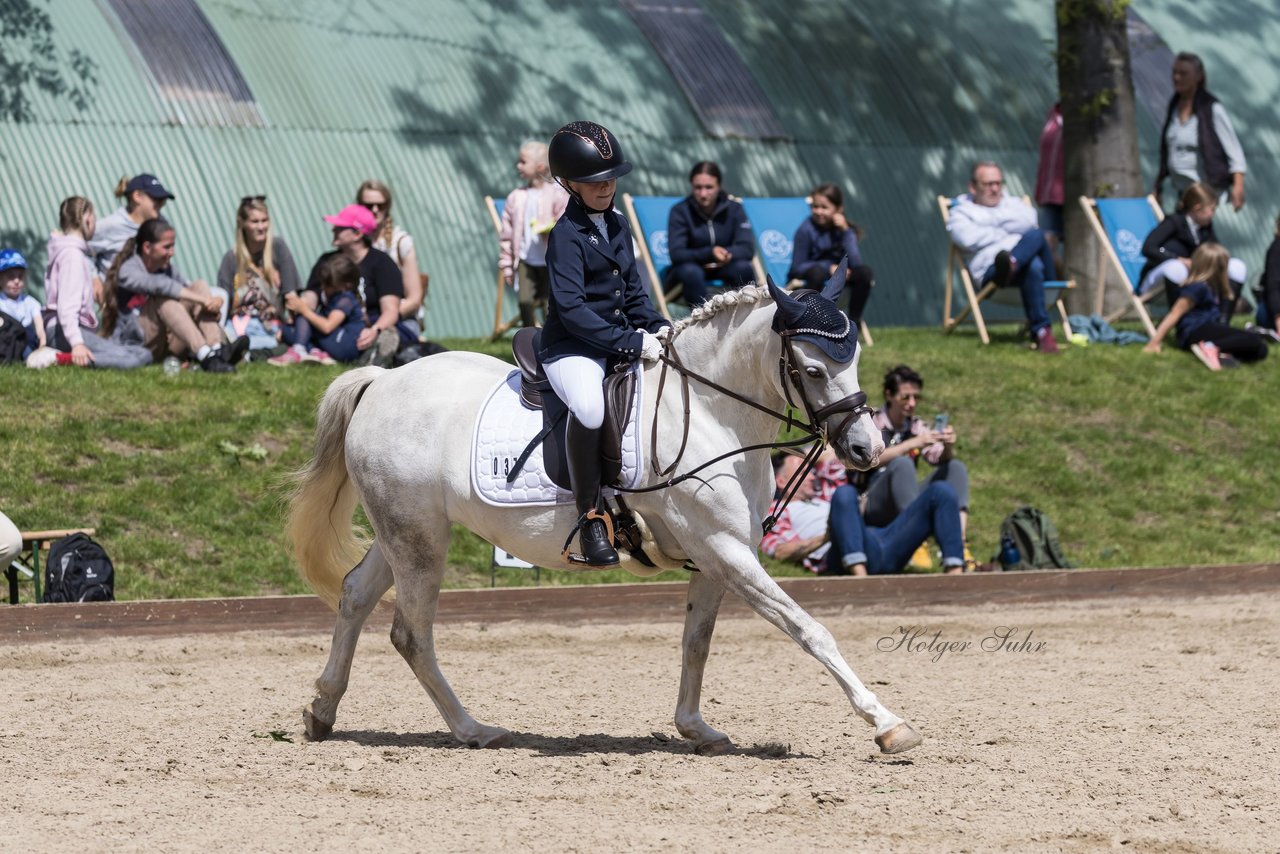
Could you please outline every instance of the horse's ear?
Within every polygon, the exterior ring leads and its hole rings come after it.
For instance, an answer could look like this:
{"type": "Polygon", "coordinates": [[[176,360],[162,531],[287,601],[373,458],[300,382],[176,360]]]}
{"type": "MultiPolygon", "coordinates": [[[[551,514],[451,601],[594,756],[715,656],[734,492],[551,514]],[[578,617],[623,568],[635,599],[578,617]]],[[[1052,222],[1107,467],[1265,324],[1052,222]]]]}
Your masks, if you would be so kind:
{"type": "Polygon", "coordinates": [[[822,296],[832,301],[836,301],[843,289],[847,278],[849,259],[846,254],[822,291],[822,296]]]}
{"type": "Polygon", "coordinates": [[[790,328],[803,315],[805,310],[804,306],[776,285],[771,275],[767,275],[767,285],[770,293],[774,300],[777,307],[774,325],[775,329],[790,328]]]}

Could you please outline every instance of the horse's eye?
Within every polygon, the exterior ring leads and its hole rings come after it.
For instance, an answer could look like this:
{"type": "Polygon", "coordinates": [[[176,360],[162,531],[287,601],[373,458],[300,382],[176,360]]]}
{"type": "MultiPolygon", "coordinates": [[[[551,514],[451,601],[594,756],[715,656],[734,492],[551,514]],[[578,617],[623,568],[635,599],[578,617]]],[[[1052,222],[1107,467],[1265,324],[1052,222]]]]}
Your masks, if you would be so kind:
{"type": "Polygon", "coordinates": [[[805,370],[808,376],[812,378],[819,378],[822,376],[822,372],[819,368],[812,366],[808,366],[805,370]]]}

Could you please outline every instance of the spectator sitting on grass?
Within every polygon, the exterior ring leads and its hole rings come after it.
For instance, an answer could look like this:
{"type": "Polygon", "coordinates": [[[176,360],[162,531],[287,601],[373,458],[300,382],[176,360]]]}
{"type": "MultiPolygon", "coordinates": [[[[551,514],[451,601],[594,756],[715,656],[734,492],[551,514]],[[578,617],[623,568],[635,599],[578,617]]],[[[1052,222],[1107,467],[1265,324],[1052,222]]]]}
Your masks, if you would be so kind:
{"type": "Polygon", "coordinates": [[[1045,233],[1039,227],[1035,210],[1022,199],[1005,195],[1001,169],[993,161],[981,161],[973,167],[968,193],[958,197],[948,218],[947,229],[952,242],[964,254],[969,273],[980,286],[993,281],[998,287],[1017,286],[1034,345],[1041,353],[1054,354],[1059,352],[1046,309],[1044,283],[1055,278],[1056,271],[1052,250],[1045,233]]]}
{"type": "Polygon", "coordinates": [[[172,263],[177,233],[166,220],[153,219],[142,223],[137,232],[116,257],[106,278],[102,329],[124,344],[139,339],[157,361],[171,355],[183,358],[193,355],[203,370],[213,373],[230,373],[248,349],[248,338],[240,338],[228,348],[222,348],[223,334],[218,320],[223,298],[213,295],[204,280],[189,282],[172,263]]]}
{"type": "MultiPolygon", "coordinates": [[[[909,366],[899,365],[886,372],[883,385],[885,403],[872,417],[882,434],[885,449],[880,458],[881,466],[871,472],[855,474],[852,481],[865,495],[864,517],[869,525],[886,526],[904,510],[931,482],[940,481],[950,484],[958,500],[962,536],[966,541],[964,553],[967,566],[973,563],[966,536],[969,499],[969,478],[964,463],[955,457],[956,430],[948,423],[938,429],[915,415],[922,397],[924,379],[909,366]],[[923,482],[918,482],[918,464],[922,458],[934,469],[923,482]]],[[[912,560],[922,568],[931,564],[927,549],[912,560]]]]}
{"type": "Polygon", "coordinates": [[[370,211],[374,216],[376,227],[372,237],[372,248],[387,254],[396,264],[401,273],[403,296],[399,309],[399,317],[409,326],[413,326],[414,340],[421,331],[418,320],[425,296],[420,267],[414,240],[403,228],[395,223],[391,215],[393,199],[389,186],[382,181],[370,179],[361,183],[356,195],[356,203],[370,211]]]}
{"type": "Polygon", "coordinates": [[[342,254],[335,254],[324,261],[320,269],[321,302],[317,309],[312,309],[298,293],[285,294],[285,305],[293,313],[293,322],[284,326],[282,331],[284,339],[290,346],[290,351],[267,360],[270,364],[280,366],[302,362],[332,365],[336,362],[352,363],[360,355],[356,343],[365,326],[363,312],[357,293],[361,272],[354,262],[342,254]],[[311,347],[313,333],[319,336],[311,347]]]}
{"type": "Polygon", "coordinates": [[[58,363],[70,362],[83,368],[92,365],[102,368],[129,369],[146,366],[152,362],[150,351],[139,344],[126,344],[103,337],[94,306],[101,301],[102,285],[89,253],[88,243],[95,231],[95,210],[87,198],[72,196],[62,202],[59,213],[60,231],[52,234],[48,240],[45,279],[46,299],[51,316],[48,338],[59,354],[58,363]]]}
{"type": "Polygon", "coordinates": [[[302,284],[292,255],[283,239],[274,235],[265,196],[250,196],[242,199],[237,210],[234,248],[225,254],[220,265],[217,278],[219,287],[231,295],[232,305],[225,328],[231,339],[248,336],[251,348],[257,350],[273,350],[278,345],[281,319],[284,313],[284,295],[301,290],[302,284]]]}
{"type": "Polygon", "coordinates": [[[1192,256],[1186,284],[1182,286],[1172,307],[1157,329],[1154,337],[1144,348],[1144,352],[1157,353],[1161,352],[1161,343],[1170,330],[1176,326],[1178,347],[1189,350],[1211,370],[1216,371],[1226,367],[1235,367],[1238,361],[1255,362],[1267,357],[1267,345],[1261,337],[1248,331],[1233,328],[1223,321],[1223,304],[1234,298],[1227,276],[1229,253],[1217,243],[1205,243],[1198,246],[1192,256]]]}
{"type": "Polygon", "coordinates": [[[1257,298],[1256,324],[1258,328],[1273,340],[1280,340],[1280,216],[1275,221],[1275,236],[1267,251],[1262,276],[1255,294],[1257,298]]]}
{"type": "MultiPolygon", "coordinates": [[[[1187,281],[1193,253],[1199,245],[1218,242],[1212,225],[1218,205],[1217,197],[1207,185],[1192,182],[1181,195],[1175,212],[1161,221],[1144,240],[1142,254],[1148,259],[1140,274],[1141,292],[1145,294],[1163,285],[1170,307],[1178,297],[1179,290],[1187,281]]],[[[1227,268],[1227,275],[1234,298],[1238,298],[1243,289],[1247,274],[1246,266],[1241,260],[1230,257],[1227,268]]]]}
{"type": "Polygon", "coordinates": [[[46,345],[46,337],[40,302],[25,291],[27,268],[26,258],[15,249],[0,250],[0,310],[22,324],[26,337],[26,344],[22,353],[24,359],[33,351],[46,345]]]}
{"type": "MultiPolygon", "coordinates": [[[[761,550],[774,559],[799,563],[817,574],[861,576],[902,572],[913,553],[932,536],[939,541],[945,573],[961,573],[965,566],[958,505],[953,489],[945,482],[934,481],[886,527],[867,527],[860,511],[858,492],[849,485],[837,487],[829,504],[815,495],[814,475],[810,473],[802,480],[791,503],[781,512],[773,529],[762,538],[761,550]]],[[[774,455],[775,486],[781,492],[803,463],[797,455],[781,452],[774,455]]]]}
{"type": "MultiPolygon", "coordinates": [[[[313,267],[309,276],[306,291],[300,296],[311,310],[318,308],[320,297],[320,271],[324,262],[338,254],[344,255],[360,267],[367,326],[357,339],[357,348],[363,355],[359,361],[389,367],[392,358],[400,348],[417,342],[417,328],[400,321],[400,307],[404,294],[401,273],[395,262],[385,253],[371,247],[371,237],[377,227],[374,215],[365,207],[353,204],[345,207],[337,214],[323,217],[332,227],[334,251],[323,254],[313,267]]],[[[281,356],[298,355],[296,349],[291,349],[281,356]]]]}

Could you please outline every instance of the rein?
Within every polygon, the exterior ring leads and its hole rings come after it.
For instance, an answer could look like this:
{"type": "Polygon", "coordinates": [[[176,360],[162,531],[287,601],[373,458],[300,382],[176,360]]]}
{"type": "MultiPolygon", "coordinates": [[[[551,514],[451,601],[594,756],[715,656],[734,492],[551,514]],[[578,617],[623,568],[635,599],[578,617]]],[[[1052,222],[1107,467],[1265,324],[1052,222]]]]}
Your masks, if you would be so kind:
{"type": "Polygon", "coordinates": [[[648,487],[632,488],[614,487],[621,493],[644,493],[670,488],[686,480],[696,478],[705,485],[711,486],[696,476],[698,472],[727,458],[757,450],[797,447],[817,439],[804,458],[804,463],[790,479],[763,522],[764,534],[769,532],[805,478],[812,470],[828,442],[827,429],[819,425],[831,415],[848,412],[837,429],[843,431],[851,419],[870,412],[865,392],[858,391],[824,407],[815,410],[802,383],[790,331],[779,332],[783,344],[779,364],[779,375],[789,411],[781,412],[761,404],[690,369],[682,361],[671,338],[660,358],[662,365],[656,396],[651,435],[651,464],[653,472],[666,481],[648,487]],[[686,450],[690,426],[689,382],[690,378],[739,402],[771,416],[791,429],[800,429],[804,434],[801,438],[744,446],[717,456],[680,475],[670,476],[679,464],[686,450]],[[678,452],[669,466],[660,467],[657,451],[660,405],[669,368],[680,376],[683,414],[682,438],[678,452]],[[795,386],[809,421],[797,422],[792,412],[798,408],[792,399],[790,386],[795,386]]]}

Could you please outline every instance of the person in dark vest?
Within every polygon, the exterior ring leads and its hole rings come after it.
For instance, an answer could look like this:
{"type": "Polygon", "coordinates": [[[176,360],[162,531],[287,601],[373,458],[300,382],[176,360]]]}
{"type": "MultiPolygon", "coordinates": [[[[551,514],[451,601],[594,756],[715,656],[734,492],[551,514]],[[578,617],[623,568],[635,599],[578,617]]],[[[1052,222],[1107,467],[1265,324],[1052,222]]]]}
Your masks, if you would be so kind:
{"type": "Polygon", "coordinates": [[[721,188],[722,175],[718,163],[702,161],[693,166],[689,177],[692,193],[671,209],[668,220],[668,247],[672,264],[665,276],[665,287],[668,291],[681,284],[685,301],[692,309],[707,300],[707,281],[722,281],[727,288],[739,288],[753,280],[754,237],[751,225],[741,204],[731,199],[721,188]]]}
{"type": "Polygon", "coordinates": [[[1195,53],[1182,52],[1175,57],[1172,76],[1175,93],[1171,98],[1161,135],[1160,164],[1153,191],[1156,198],[1160,198],[1165,177],[1170,179],[1179,198],[1191,183],[1200,182],[1209,186],[1219,197],[1227,193],[1234,210],[1239,211],[1245,204],[1245,156],[1225,108],[1207,89],[1207,81],[1203,62],[1195,53]]]}
{"type": "Polygon", "coordinates": [[[606,372],[621,362],[659,359],[670,323],[655,310],[638,276],[629,226],[613,207],[618,179],[632,171],[614,134],[594,122],[576,121],[563,126],[553,137],[547,149],[551,174],[571,196],[567,208],[550,233],[546,257],[550,283],[547,317],[541,334],[539,356],[551,386],[569,410],[566,428],[567,463],[579,518],[581,554],[589,566],[616,566],[619,557],[608,536],[601,505],[601,438],[604,410],[602,383],[606,372]]]}
{"type": "Polygon", "coordinates": [[[845,216],[843,190],[833,183],[823,183],[812,189],[809,196],[811,215],[800,224],[793,239],[793,259],[788,274],[788,280],[803,280],[810,289],[821,290],[844,256],[849,258],[848,277],[840,300],[854,326],[859,325],[874,282],[874,274],[870,268],[862,264],[859,246],[861,230],[845,216]]]}

